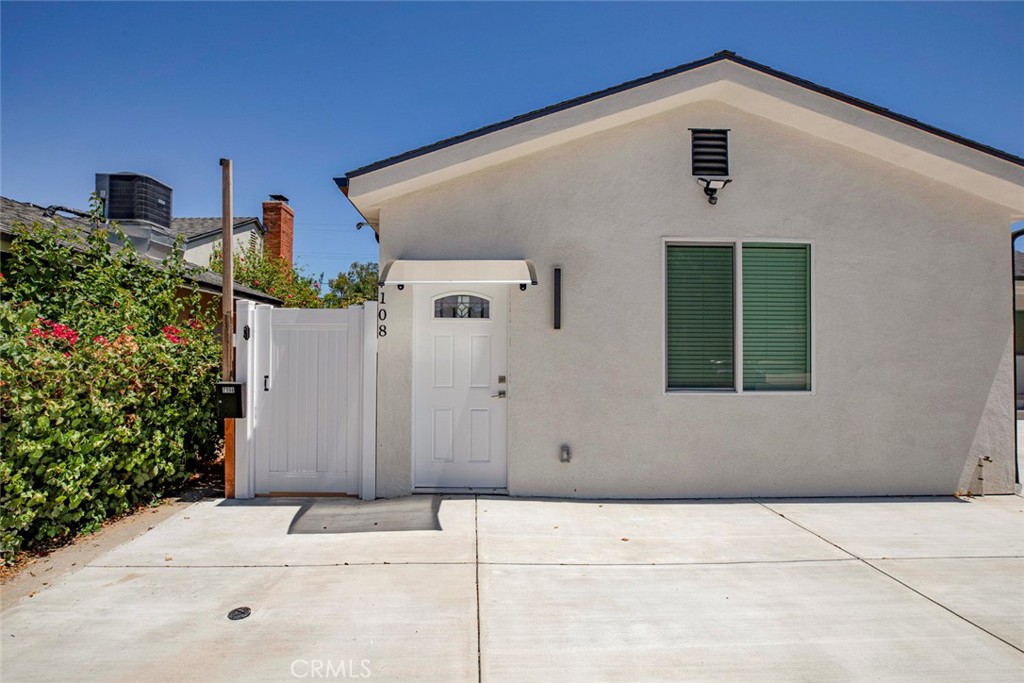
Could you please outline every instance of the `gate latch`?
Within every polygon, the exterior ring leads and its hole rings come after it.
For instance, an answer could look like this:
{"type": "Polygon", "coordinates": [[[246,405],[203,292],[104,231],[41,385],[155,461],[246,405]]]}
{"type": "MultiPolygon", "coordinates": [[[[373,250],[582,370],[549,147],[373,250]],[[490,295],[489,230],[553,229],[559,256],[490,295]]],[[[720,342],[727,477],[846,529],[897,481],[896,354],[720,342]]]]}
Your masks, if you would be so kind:
{"type": "Polygon", "coordinates": [[[243,330],[243,339],[247,341],[250,339],[251,334],[251,330],[249,325],[244,325],[243,330]]]}
{"type": "Polygon", "coordinates": [[[270,390],[269,387],[269,375],[264,375],[264,379],[263,377],[264,383],[264,391],[266,392],[270,390]]]}

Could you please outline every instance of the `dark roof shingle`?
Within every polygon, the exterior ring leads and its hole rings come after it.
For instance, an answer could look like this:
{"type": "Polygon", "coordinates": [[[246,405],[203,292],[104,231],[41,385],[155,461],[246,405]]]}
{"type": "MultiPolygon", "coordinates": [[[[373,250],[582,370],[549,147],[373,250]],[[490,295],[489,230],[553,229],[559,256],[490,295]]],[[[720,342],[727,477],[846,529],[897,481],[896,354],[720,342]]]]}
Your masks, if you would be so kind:
{"type": "Polygon", "coordinates": [[[90,221],[73,215],[61,214],[51,217],[45,215],[46,208],[31,203],[21,202],[4,197],[0,197],[0,230],[6,234],[11,233],[15,223],[31,224],[37,222],[54,226],[55,218],[64,226],[85,229],[91,229],[90,221]]]}

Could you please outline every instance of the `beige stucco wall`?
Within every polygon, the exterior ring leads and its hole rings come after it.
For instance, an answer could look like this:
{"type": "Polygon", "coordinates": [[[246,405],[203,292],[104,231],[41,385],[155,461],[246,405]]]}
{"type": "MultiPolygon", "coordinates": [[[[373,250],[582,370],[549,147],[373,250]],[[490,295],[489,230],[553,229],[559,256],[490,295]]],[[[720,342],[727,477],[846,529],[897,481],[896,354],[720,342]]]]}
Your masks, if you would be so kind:
{"type": "MultiPolygon", "coordinates": [[[[1009,228],[1010,211],[946,185],[718,103],[704,102],[611,130],[391,201],[381,208],[380,259],[530,258],[536,264],[541,285],[511,292],[509,392],[509,492],[514,495],[642,497],[781,495],[944,494],[977,487],[979,457],[991,457],[983,472],[985,493],[1013,492],[1014,434],[1009,228]],[[788,238],[814,241],[814,395],[755,395],[664,394],[663,238],[788,238]],[[732,183],[710,207],[690,174],[689,127],[729,127],[732,183]],[[552,330],[552,266],[563,267],[563,329],[552,330]],[[557,460],[560,443],[570,443],[574,457],[568,465],[557,460]]],[[[411,491],[412,288],[385,287],[389,334],[379,340],[378,495],[397,496],[411,491]]]]}

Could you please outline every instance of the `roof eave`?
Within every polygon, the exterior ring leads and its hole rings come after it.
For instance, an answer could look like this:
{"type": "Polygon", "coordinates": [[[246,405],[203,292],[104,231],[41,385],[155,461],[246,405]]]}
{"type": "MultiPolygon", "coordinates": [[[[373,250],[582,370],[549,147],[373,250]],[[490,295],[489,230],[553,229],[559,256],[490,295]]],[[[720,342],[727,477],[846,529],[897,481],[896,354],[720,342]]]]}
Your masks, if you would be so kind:
{"type": "Polygon", "coordinates": [[[352,207],[374,231],[379,236],[379,212],[364,212],[349,196],[350,178],[347,175],[333,178],[337,187],[349,202],[352,207]]]}
{"type": "Polygon", "coordinates": [[[357,209],[374,225],[378,219],[381,202],[542,148],[564,134],[571,137],[572,129],[586,130],[605,120],[610,122],[624,113],[646,111],[671,101],[678,107],[700,98],[714,98],[744,109],[745,95],[755,93],[774,108],[800,109],[824,121],[841,120],[852,137],[873,137],[875,144],[889,136],[919,157],[916,170],[953,184],[982,197],[1010,207],[1024,209],[1014,196],[1024,182],[1024,159],[934,127],[724,51],[712,57],[583,96],[355,169],[335,181],[357,209]],[[694,75],[682,89],[673,90],[674,83],[659,81],[720,62],[728,62],[742,68],[721,67],[702,78],[694,75]],[[577,111],[576,108],[644,85],[652,86],[629,100],[616,100],[577,111]],[[770,81],[757,80],[754,73],[771,76],[797,87],[791,90],[779,90],[764,86],[770,81]],[[519,127],[554,113],[563,115],[559,123],[519,127]],[[926,156],[937,160],[946,166],[945,171],[930,170],[922,159],[926,156]],[[854,114],[846,105],[882,117],[865,119],[854,114]],[[981,177],[994,177],[997,187],[985,188],[981,177]],[[498,139],[486,144],[479,139],[500,132],[498,139]],[[472,141],[472,147],[452,148],[472,141]]]}

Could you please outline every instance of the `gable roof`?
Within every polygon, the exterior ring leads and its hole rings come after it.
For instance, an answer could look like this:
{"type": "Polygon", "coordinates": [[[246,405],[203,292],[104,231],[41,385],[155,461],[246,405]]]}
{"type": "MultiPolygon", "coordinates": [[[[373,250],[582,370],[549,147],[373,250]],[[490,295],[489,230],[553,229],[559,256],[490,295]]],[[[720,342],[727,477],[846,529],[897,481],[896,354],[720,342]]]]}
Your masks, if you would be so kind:
{"type": "MultiPolygon", "coordinates": [[[[36,223],[52,226],[59,225],[83,231],[91,231],[94,226],[90,221],[75,215],[49,215],[46,208],[31,203],[21,202],[5,197],[0,198],[0,242],[6,252],[6,243],[12,238],[15,224],[24,224],[29,225],[36,223]]],[[[186,261],[185,279],[196,284],[201,291],[219,295],[223,292],[223,278],[219,274],[186,261]]],[[[235,282],[234,291],[238,296],[264,303],[279,305],[283,303],[280,299],[235,282]]],[[[163,268],[159,259],[140,253],[140,257],[150,262],[154,267],[163,268]]],[[[117,245],[111,244],[111,249],[118,249],[117,245]]],[[[65,209],[64,214],[71,213],[65,209]]]]}
{"type": "Polygon", "coordinates": [[[523,114],[356,168],[334,181],[372,224],[381,201],[491,165],[472,161],[493,156],[493,164],[545,148],[544,139],[580,137],[663,111],[670,106],[653,106],[660,101],[674,101],[674,107],[705,99],[715,99],[884,158],[886,153],[879,145],[854,144],[849,130],[811,119],[826,117],[834,124],[836,118],[852,127],[920,152],[912,159],[890,151],[888,160],[942,180],[961,185],[947,164],[941,169],[931,168],[923,153],[1018,186],[984,189],[982,178],[974,177],[966,189],[1009,206],[1024,209],[1024,193],[1019,192],[1024,180],[1023,158],[742,57],[728,50],[714,55],[523,114]],[[624,114],[631,109],[636,110],[632,119],[624,114]],[[578,136],[567,135],[572,128],[578,129],[578,136]],[[734,87],[715,87],[726,82],[734,87]],[[689,90],[693,96],[680,98],[689,90]],[[799,109],[801,117],[791,115],[799,109]]]}
{"type": "Polygon", "coordinates": [[[1023,158],[897,113],[885,108],[772,68],[742,57],[731,51],[721,51],[712,56],[694,61],[548,106],[451,137],[359,167],[346,173],[344,177],[349,179],[432,152],[567,109],[723,60],[728,60],[784,80],[846,103],[886,117],[1019,165],[1024,166],[1023,158]]]}
{"type": "MultiPolygon", "coordinates": [[[[220,217],[196,217],[194,218],[172,218],[170,229],[174,235],[180,234],[184,236],[187,243],[196,241],[212,235],[221,235],[222,225],[220,217]]],[[[257,217],[234,217],[233,222],[233,228],[235,232],[250,229],[254,227],[261,233],[265,233],[265,228],[257,217]]]]}

